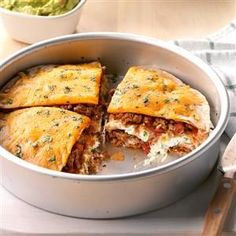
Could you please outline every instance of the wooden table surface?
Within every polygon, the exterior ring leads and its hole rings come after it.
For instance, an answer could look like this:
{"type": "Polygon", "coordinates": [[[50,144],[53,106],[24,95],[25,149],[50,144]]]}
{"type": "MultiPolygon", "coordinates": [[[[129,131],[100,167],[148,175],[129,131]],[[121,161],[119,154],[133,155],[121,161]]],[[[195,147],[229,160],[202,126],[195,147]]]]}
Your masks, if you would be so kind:
{"type": "MultiPolygon", "coordinates": [[[[216,31],[236,18],[236,0],[87,0],[83,10],[81,20],[77,28],[77,32],[111,31],[120,32],[127,32],[140,34],[154,37],[165,40],[180,38],[195,38],[204,37],[216,31]]],[[[1,21],[0,22],[0,60],[21,48],[27,45],[13,40],[7,34],[1,21]]]]}
{"type": "MultiPolygon", "coordinates": [[[[169,40],[179,38],[202,38],[218,30],[236,18],[236,0],[153,0],[88,0],[84,7],[81,19],[77,28],[77,32],[111,31],[120,32],[126,32],[135,33],[158,38],[164,40],[169,40]]],[[[6,214],[5,225],[11,225],[10,219],[14,216],[20,217],[23,211],[25,215],[30,218],[30,214],[33,214],[36,220],[39,215],[46,219],[54,220],[54,216],[29,206],[13,197],[11,198],[8,193],[1,189],[3,195],[7,197],[4,201],[10,205],[6,209],[11,209],[10,206],[18,206],[19,212],[8,212],[5,210],[6,214]]],[[[21,48],[28,45],[13,40],[9,37],[0,19],[0,60],[21,48]]],[[[184,217],[190,220],[188,229],[195,227],[195,235],[201,224],[202,218],[198,216],[196,219],[197,223],[191,222],[192,218],[184,217]]],[[[227,226],[228,229],[234,230],[235,220],[231,221],[231,226],[227,226]]],[[[173,208],[172,217],[173,224],[176,223],[175,216],[175,208],[173,208]]],[[[78,227],[78,221],[72,219],[75,231],[78,227]]],[[[57,220],[60,218],[63,223],[69,218],[61,218],[59,216],[55,216],[57,220]]],[[[189,204],[189,208],[186,208],[186,212],[190,213],[192,204],[189,204]]],[[[18,226],[28,222],[28,218],[22,224],[17,220],[18,226]]],[[[24,225],[25,229],[32,229],[28,225],[24,225]]],[[[191,201],[195,202],[197,198],[192,197],[191,201]]],[[[85,221],[80,220],[80,224],[83,225],[85,221]]],[[[161,221],[157,227],[162,227],[161,221]]],[[[183,224],[180,228],[182,229],[186,228],[183,224]]],[[[162,214],[161,211],[156,215],[162,214]]],[[[169,212],[168,209],[163,211],[169,212]]],[[[204,195],[209,198],[207,194],[204,195]]],[[[205,203],[204,208],[208,202],[205,203]]],[[[88,221],[86,224],[90,224],[88,221]]]]}

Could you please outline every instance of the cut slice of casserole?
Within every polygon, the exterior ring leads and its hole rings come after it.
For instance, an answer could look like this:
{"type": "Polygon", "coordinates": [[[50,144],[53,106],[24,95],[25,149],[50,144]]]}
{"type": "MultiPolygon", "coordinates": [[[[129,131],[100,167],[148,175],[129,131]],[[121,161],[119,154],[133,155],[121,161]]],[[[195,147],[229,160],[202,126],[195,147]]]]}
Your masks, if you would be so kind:
{"type": "Polygon", "coordinates": [[[0,113],[0,144],[10,152],[22,159],[34,164],[50,169],[60,171],[65,170],[68,166],[72,166],[77,173],[79,169],[83,173],[96,172],[98,167],[100,164],[100,159],[95,157],[91,159],[91,147],[89,143],[91,138],[89,133],[90,119],[87,117],[73,112],[58,108],[50,107],[33,107],[31,108],[26,108],[8,113],[0,113]],[[73,156],[73,163],[70,163],[73,156]],[[90,158],[86,158],[88,154],[90,158]]]}
{"type": "Polygon", "coordinates": [[[152,163],[164,161],[169,153],[180,155],[188,153],[201,144],[208,136],[211,126],[209,105],[205,97],[198,91],[185,84],[174,76],[164,71],[156,69],[150,69],[139,67],[131,67],[115,91],[108,108],[109,117],[105,127],[106,129],[106,139],[116,146],[120,146],[143,149],[147,156],[145,163],[147,165],[152,163]]]}
{"type": "MultiPolygon", "coordinates": [[[[92,62],[92,63],[57,65],[43,65],[30,68],[23,72],[20,72],[4,87],[0,93],[0,109],[7,111],[14,109],[29,107],[44,106],[51,107],[49,106],[59,107],[63,109],[73,111],[79,114],[88,116],[91,120],[88,130],[90,138],[89,144],[94,153],[91,156],[91,163],[94,156],[103,160],[107,157],[101,148],[104,138],[102,137],[103,129],[102,125],[103,111],[103,105],[104,90],[102,89],[103,77],[103,68],[99,62],[92,62]]],[[[79,168],[76,169],[75,159],[76,155],[70,155],[68,164],[64,167],[64,171],[74,173],[82,173],[87,174],[94,173],[94,168],[83,169],[79,168]]],[[[90,159],[88,155],[86,159],[90,159]]]]}

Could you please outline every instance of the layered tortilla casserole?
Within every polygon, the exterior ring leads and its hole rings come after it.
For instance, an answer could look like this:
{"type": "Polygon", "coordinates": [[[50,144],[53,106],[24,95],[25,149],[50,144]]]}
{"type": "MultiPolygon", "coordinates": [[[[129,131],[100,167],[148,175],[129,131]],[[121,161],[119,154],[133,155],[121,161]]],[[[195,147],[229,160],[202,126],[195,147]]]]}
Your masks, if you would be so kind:
{"type": "Polygon", "coordinates": [[[164,162],[169,154],[181,156],[190,152],[196,148],[208,137],[212,124],[210,120],[210,109],[206,98],[198,91],[190,87],[174,76],[169,73],[159,69],[153,69],[135,66],[130,68],[115,90],[110,102],[105,100],[108,93],[102,65],[98,62],[73,65],[46,65],[34,67],[19,73],[0,91],[0,144],[18,157],[37,165],[55,170],[81,174],[93,174],[98,172],[103,163],[108,157],[102,146],[105,140],[119,147],[125,147],[143,150],[146,155],[143,166],[147,166],[164,162]]]}
{"type": "MultiPolygon", "coordinates": [[[[90,118],[90,125],[84,131],[82,136],[73,146],[67,161],[62,170],[66,172],[74,173],[89,174],[96,173],[106,156],[101,149],[102,143],[102,119],[104,111],[102,88],[103,78],[103,68],[99,62],[88,63],[73,65],[46,65],[34,67],[22,72],[18,73],[16,77],[5,86],[0,94],[0,107],[4,112],[8,111],[25,108],[42,106],[46,107],[50,107],[54,106],[62,109],[71,111],[78,114],[86,116],[90,118]]],[[[57,123],[53,126],[56,131],[57,123]]]]}
{"type": "Polygon", "coordinates": [[[156,69],[150,69],[139,67],[131,67],[128,71],[124,78],[118,86],[115,91],[108,108],[109,117],[106,126],[106,139],[116,146],[131,147],[129,148],[142,149],[147,155],[145,162],[145,166],[153,163],[163,162],[166,158],[168,154],[173,154],[182,155],[190,152],[201,144],[208,136],[211,126],[209,106],[205,97],[198,91],[185,84],[174,76],[164,71],[156,69]]]}

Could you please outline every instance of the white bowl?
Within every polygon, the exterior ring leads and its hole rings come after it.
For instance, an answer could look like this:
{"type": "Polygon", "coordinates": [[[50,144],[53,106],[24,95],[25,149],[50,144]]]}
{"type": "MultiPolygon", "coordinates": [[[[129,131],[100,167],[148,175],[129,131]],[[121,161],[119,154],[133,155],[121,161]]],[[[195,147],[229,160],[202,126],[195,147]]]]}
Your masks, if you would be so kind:
{"type": "Polygon", "coordinates": [[[7,31],[12,38],[19,41],[31,44],[39,41],[63,35],[74,33],[82,12],[82,7],[87,0],[80,0],[77,6],[70,11],[66,13],[61,15],[51,16],[42,16],[30,15],[13,11],[8,10],[0,7],[0,14],[2,18],[3,23],[7,31]]]}

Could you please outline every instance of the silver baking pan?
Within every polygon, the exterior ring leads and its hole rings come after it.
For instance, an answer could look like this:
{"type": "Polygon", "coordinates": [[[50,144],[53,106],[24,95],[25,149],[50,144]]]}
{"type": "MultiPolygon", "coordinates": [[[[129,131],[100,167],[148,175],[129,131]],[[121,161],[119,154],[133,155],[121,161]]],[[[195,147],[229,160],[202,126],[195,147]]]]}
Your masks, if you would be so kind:
{"type": "Polygon", "coordinates": [[[142,213],[163,207],[181,198],[190,192],[205,180],[217,162],[219,149],[219,139],[225,128],[228,118],[229,101],[227,93],[222,83],[210,67],[199,59],[182,49],[154,39],[131,34],[115,33],[86,33],[82,34],[71,35],[45,41],[26,48],[9,57],[0,64],[0,86],[4,85],[16,72],[35,65],[51,63],[76,63],[86,61],[99,60],[107,67],[107,73],[123,75],[131,65],[156,65],[160,68],[172,73],[203,93],[208,99],[211,110],[211,118],[215,127],[206,141],[188,155],[153,168],[135,170],[132,166],[132,151],[123,163],[114,163],[106,168],[110,169],[97,175],[87,176],[58,172],[42,168],[31,164],[16,157],[0,146],[2,185],[11,193],[29,203],[43,209],[64,215],[88,218],[111,218],[128,216],[142,213]]]}

